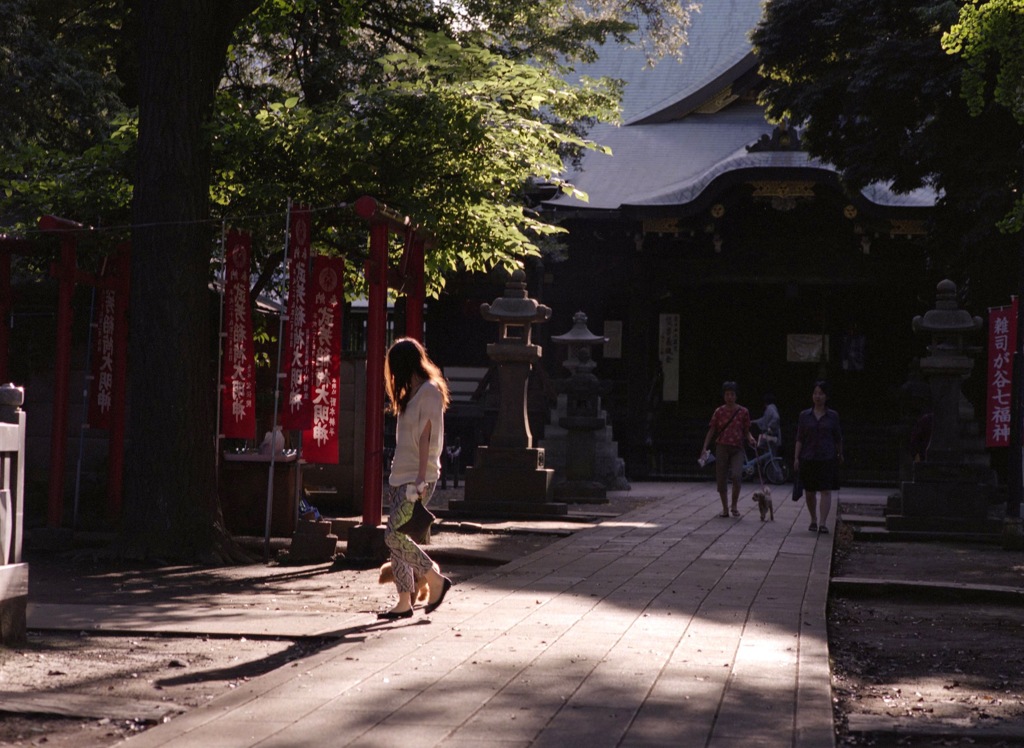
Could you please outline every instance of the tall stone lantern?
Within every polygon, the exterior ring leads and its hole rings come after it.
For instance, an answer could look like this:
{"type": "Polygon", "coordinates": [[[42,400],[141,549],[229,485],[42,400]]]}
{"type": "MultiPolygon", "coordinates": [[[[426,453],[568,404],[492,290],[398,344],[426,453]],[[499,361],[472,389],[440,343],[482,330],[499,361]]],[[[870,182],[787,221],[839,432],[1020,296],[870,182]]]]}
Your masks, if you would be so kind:
{"type": "Polygon", "coordinates": [[[601,397],[611,390],[611,382],[600,381],[594,373],[595,363],[591,349],[606,342],[606,337],[592,333],[587,326],[587,315],[580,310],[574,315],[572,328],[566,333],[551,337],[551,342],[567,346],[567,355],[563,365],[570,373],[570,379],[554,382],[559,395],[558,404],[552,415],[552,424],[558,424],[547,431],[543,445],[548,451],[548,464],[555,469],[554,497],[575,503],[607,501],[607,488],[629,488],[624,476],[624,464],[618,454],[606,413],[602,408],[601,397]]]}
{"type": "Polygon", "coordinates": [[[913,479],[902,484],[900,495],[890,498],[886,519],[887,529],[964,531],[985,532],[999,529],[987,517],[995,488],[995,474],[984,460],[969,459],[966,447],[978,430],[973,408],[963,395],[961,385],[973,369],[973,350],[967,340],[982,328],[982,320],[959,307],[956,300],[957,286],[950,280],[943,280],[936,286],[936,307],[912,320],[913,331],[930,336],[929,355],[920,361],[920,369],[930,387],[932,406],[931,435],[924,462],[914,464],[913,479]]]}
{"type": "Polygon", "coordinates": [[[481,304],[481,313],[485,320],[496,322],[499,327],[497,342],[487,345],[487,355],[496,364],[500,394],[497,421],[488,446],[477,446],[475,464],[466,470],[464,500],[450,502],[449,509],[456,513],[493,516],[558,515],[567,513],[567,504],[550,502],[553,471],[545,467],[545,450],[534,447],[527,414],[527,387],[531,367],[541,359],[543,349],[531,342],[532,325],[547,321],[551,313],[550,308],[527,296],[525,271],[516,270],[506,285],[504,295],[490,304],[481,304]]]}

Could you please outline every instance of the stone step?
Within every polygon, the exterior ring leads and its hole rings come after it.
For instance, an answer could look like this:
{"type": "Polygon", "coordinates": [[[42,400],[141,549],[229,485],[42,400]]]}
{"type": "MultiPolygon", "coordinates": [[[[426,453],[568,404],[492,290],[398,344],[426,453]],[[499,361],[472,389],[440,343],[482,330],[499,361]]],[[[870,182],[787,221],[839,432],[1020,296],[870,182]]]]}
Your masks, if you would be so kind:
{"type": "Polygon", "coordinates": [[[843,512],[840,515],[841,520],[847,524],[862,527],[874,526],[881,527],[885,527],[885,518],[882,514],[876,515],[854,514],[843,512]]]}

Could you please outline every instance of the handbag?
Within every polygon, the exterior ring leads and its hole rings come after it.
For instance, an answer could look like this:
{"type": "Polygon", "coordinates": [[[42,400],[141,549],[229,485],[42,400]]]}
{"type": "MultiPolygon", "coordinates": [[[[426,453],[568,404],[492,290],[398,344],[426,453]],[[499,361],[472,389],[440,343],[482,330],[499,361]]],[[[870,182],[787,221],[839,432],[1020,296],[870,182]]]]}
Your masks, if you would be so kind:
{"type": "Polygon", "coordinates": [[[424,504],[422,499],[416,499],[413,503],[413,513],[409,519],[401,525],[395,528],[399,532],[415,537],[422,537],[430,528],[436,517],[424,504]]]}

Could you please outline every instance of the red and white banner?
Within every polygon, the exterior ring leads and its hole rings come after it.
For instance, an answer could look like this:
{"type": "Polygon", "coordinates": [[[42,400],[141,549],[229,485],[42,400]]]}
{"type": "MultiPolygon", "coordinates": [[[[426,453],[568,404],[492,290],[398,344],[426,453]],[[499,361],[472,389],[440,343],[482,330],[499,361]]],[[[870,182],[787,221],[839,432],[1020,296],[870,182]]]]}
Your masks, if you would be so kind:
{"type": "Polygon", "coordinates": [[[344,259],[318,256],[313,258],[310,282],[310,314],[311,332],[310,339],[313,367],[311,398],[313,419],[311,428],[303,432],[303,457],[310,463],[338,464],[339,459],[338,435],[340,396],[340,366],[344,265],[344,259]]]}
{"type": "Polygon", "coordinates": [[[88,406],[88,421],[90,428],[109,429],[111,425],[111,408],[113,400],[113,385],[116,325],[117,325],[116,295],[113,289],[100,288],[97,292],[97,304],[94,310],[94,337],[92,342],[91,363],[92,382],[88,406]]]}
{"type": "Polygon", "coordinates": [[[310,338],[308,299],[311,212],[306,206],[292,207],[290,215],[289,268],[289,290],[287,306],[288,320],[284,341],[282,370],[285,393],[285,403],[281,418],[283,429],[292,430],[310,429],[312,424],[312,405],[310,397],[311,392],[312,360],[309,352],[310,338]]]}
{"type": "Polygon", "coordinates": [[[224,314],[225,339],[223,355],[221,411],[222,435],[227,438],[255,439],[256,435],[254,346],[252,332],[251,308],[249,296],[251,238],[249,234],[233,230],[228,233],[225,263],[224,314]]]}
{"type": "Polygon", "coordinates": [[[1009,445],[1011,420],[1011,401],[1013,361],[1016,343],[1017,313],[1018,299],[1013,299],[1012,305],[989,309],[988,377],[987,382],[986,413],[986,447],[1005,447],[1009,445]]]}

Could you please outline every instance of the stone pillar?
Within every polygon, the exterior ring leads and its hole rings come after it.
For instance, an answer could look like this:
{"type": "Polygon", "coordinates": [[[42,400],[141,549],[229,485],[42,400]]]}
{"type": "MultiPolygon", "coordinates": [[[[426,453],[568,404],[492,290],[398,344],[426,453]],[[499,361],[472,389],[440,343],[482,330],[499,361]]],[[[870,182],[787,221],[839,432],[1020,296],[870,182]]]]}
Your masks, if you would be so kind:
{"type": "Polygon", "coordinates": [[[499,415],[489,445],[477,447],[475,464],[466,469],[464,500],[449,502],[449,509],[452,513],[480,516],[502,516],[563,515],[567,513],[567,504],[550,502],[553,471],[545,467],[545,451],[534,447],[527,415],[527,387],[530,369],[541,358],[542,349],[530,341],[532,324],[547,321],[552,310],[527,296],[524,271],[515,270],[502,295],[491,304],[480,305],[483,318],[499,324],[498,341],[487,346],[487,354],[497,367],[500,387],[499,415]]]}

